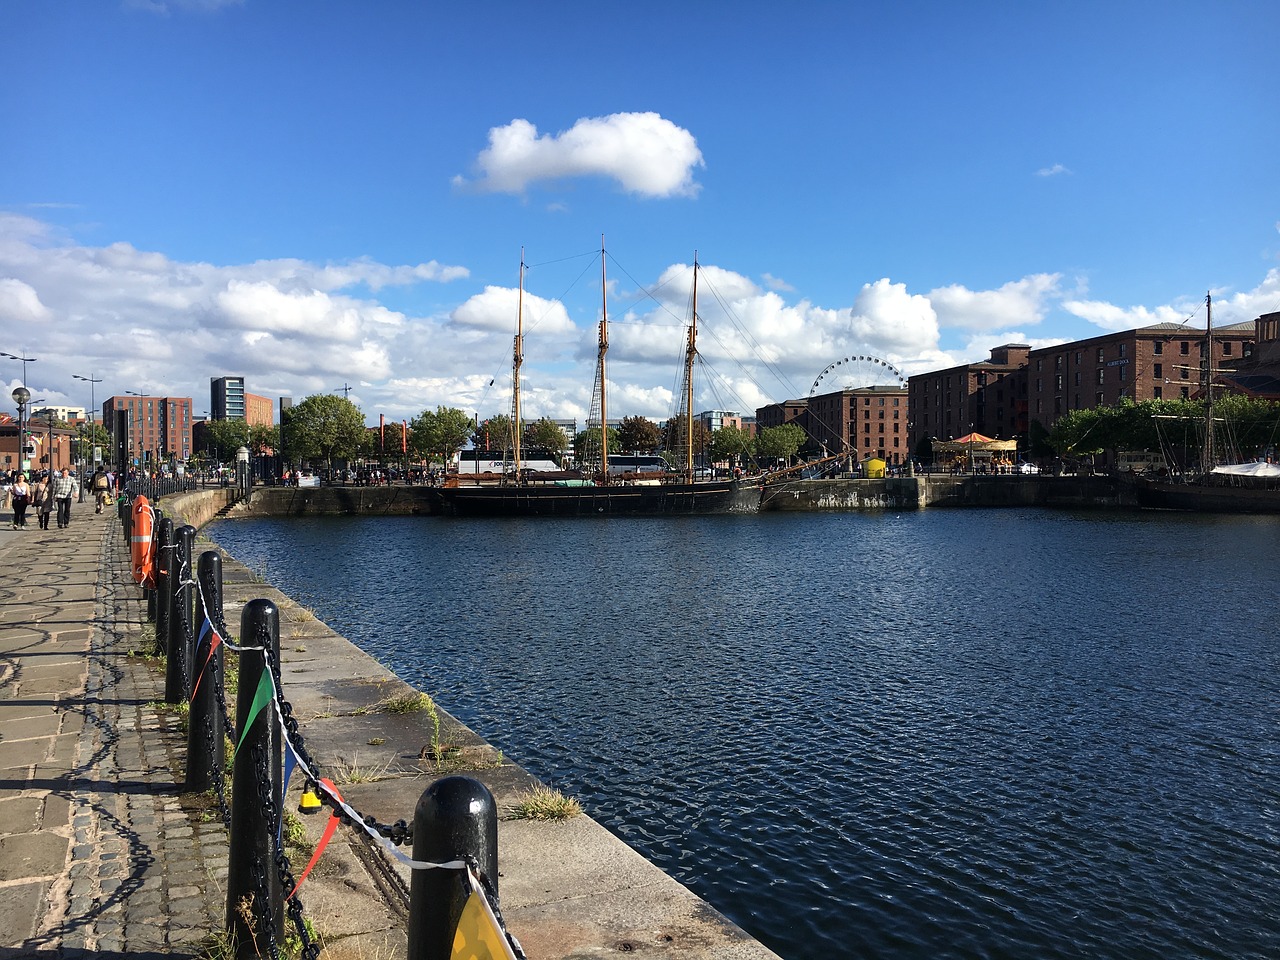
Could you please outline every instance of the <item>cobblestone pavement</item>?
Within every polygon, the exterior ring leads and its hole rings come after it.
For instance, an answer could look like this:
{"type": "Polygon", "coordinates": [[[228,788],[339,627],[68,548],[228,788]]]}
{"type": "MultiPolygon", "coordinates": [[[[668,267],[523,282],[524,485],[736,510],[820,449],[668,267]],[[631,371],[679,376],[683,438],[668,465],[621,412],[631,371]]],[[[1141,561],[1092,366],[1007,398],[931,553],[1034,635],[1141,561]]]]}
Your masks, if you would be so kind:
{"type": "Polygon", "coordinates": [[[145,611],[140,592],[127,578],[127,553],[114,514],[95,514],[84,505],[73,505],[72,524],[65,530],[40,531],[34,525],[6,536],[0,548],[0,841],[0,957],[193,957],[222,921],[227,860],[226,834],[220,821],[203,822],[181,806],[178,748],[184,741],[175,716],[162,708],[164,675],[143,656],[145,611]]]}

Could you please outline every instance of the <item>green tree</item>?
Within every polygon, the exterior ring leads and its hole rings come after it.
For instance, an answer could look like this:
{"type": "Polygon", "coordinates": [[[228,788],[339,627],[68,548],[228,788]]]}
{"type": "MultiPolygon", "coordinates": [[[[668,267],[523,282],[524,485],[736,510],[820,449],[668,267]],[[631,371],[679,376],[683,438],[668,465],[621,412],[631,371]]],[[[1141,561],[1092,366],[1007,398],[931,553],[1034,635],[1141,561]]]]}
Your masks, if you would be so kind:
{"type": "Polygon", "coordinates": [[[805,429],[794,423],[785,423],[779,426],[761,429],[756,439],[756,453],[760,458],[790,461],[804,444],[806,437],[805,429]]]}
{"type": "MultiPolygon", "coordinates": [[[[593,462],[599,466],[601,440],[600,427],[591,427],[578,432],[575,436],[573,443],[574,455],[579,464],[585,464],[593,462]]],[[[609,427],[607,435],[609,451],[621,451],[617,428],[609,427]]]]}
{"type": "Polygon", "coordinates": [[[661,431],[657,424],[646,418],[639,416],[627,416],[621,421],[617,431],[617,435],[620,452],[637,453],[651,453],[660,447],[662,438],[661,431]]]}
{"type": "Polygon", "coordinates": [[[215,458],[223,462],[231,462],[235,460],[237,450],[241,447],[249,447],[250,441],[249,425],[244,419],[206,420],[204,428],[206,446],[211,450],[215,458]]]}
{"type": "Polygon", "coordinates": [[[285,412],[283,427],[290,458],[301,460],[322,460],[330,470],[334,460],[354,460],[368,440],[363,414],[357,407],[345,398],[324,394],[309,397],[285,412]]]}
{"type": "Polygon", "coordinates": [[[708,451],[710,458],[713,462],[730,461],[731,467],[736,467],[740,458],[752,450],[754,441],[748,430],[734,426],[725,426],[711,433],[708,451]]]}
{"type": "MultiPolygon", "coordinates": [[[[687,419],[684,414],[680,414],[668,420],[663,431],[663,448],[678,456],[687,446],[687,430],[686,423],[687,419]]],[[[692,455],[695,457],[706,450],[710,437],[710,431],[700,419],[693,422],[693,446],[692,455]]]]}
{"type": "Polygon", "coordinates": [[[446,466],[472,435],[473,422],[461,409],[439,406],[433,411],[425,410],[410,421],[410,450],[421,459],[430,460],[433,456],[439,458],[446,466]]]}
{"type": "Polygon", "coordinates": [[[104,462],[108,462],[113,458],[110,452],[111,440],[110,435],[102,423],[94,422],[92,423],[81,423],[78,428],[78,434],[76,438],[77,450],[77,457],[84,462],[92,462],[93,450],[95,446],[101,448],[104,462]]]}
{"type": "Polygon", "coordinates": [[[472,441],[475,447],[479,449],[500,452],[510,450],[513,446],[512,420],[509,416],[499,414],[482,421],[475,425],[472,441]]]}
{"type": "Polygon", "coordinates": [[[280,442],[280,435],[279,428],[275,426],[262,424],[254,424],[248,428],[248,443],[246,444],[254,456],[268,456],[279,452],[280,442]]]}
{"type": "Polygon", "coordinates": [[[523,442],[527,446],[551,452],[558,461],[569,445],[569,441],[562,428],[549,418],[544,417],[533,423],[526,425],[523,442]]]}

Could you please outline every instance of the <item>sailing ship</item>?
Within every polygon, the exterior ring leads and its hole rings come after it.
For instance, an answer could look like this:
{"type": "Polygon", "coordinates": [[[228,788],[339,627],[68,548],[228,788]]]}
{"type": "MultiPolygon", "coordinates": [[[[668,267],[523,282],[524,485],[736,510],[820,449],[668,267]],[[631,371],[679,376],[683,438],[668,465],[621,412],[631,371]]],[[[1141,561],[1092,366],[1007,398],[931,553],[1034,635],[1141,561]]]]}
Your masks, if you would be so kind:
{"type": "Polygon", "coordinates": [[[1280,513],[1280,465],[1261,462],[1219,463],[1218,419],[1214,415],[1214,349],[1211,294],[1206,294],[1206,331],[1203,378],[1205,406],[1199,470],[1192,473],[1169,474],[1156,478],[1137,476],[1130,478],[1138,504],[1142,508],[1225,513],[1280,513]]]}
{"type": "Polygon", "coordinates": [[[524,469],[521,451],[520,371],[523,359],[523,302],[525,265],[522,251],[513,358],[512,442],[513,470],[494,483],[465,485],[452,476],[439,493],[444,513],[457,516],[579,516],[757,513],[761,487],[750,480],[719,478],[701,479],[695,475],[694,440],[693,374],[697,353],[697,291],[698,261],[694,256],[691,315],[686,346],[682,391],[682,416],[675,419],[683,429],[678,449],[678,469],[644,480],[613,475],[609,470],[607,379],[608,324],[605,250],[601,245],[602,310],[598,328],[598,349],[592,404],[588,419],[589,449],[584,457],[584,470],[578,475],[539,475],[524,469]]]}

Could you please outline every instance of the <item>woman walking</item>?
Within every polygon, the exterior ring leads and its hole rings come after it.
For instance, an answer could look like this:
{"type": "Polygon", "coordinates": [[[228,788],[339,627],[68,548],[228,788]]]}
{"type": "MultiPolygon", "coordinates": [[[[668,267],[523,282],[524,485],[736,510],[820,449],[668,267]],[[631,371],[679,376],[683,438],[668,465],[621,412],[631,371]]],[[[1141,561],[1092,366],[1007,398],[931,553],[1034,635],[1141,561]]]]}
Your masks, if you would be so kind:
{"type": "Polygon", "coordinates": [[[10,493],[13,510],[13,529],[25,528],[26,522],[26,512],[31,496],[31,488],[23,473],[19,473],[11,488],[10,493]]]}
{"type": "Polygon", "coordinates": [[[39,529],[46,531],[49,527],[49,519],[54,506],[54,500],[52,486],[52,477],[46,472],[34,486],[32,503],[36,510],[39,529]]]}

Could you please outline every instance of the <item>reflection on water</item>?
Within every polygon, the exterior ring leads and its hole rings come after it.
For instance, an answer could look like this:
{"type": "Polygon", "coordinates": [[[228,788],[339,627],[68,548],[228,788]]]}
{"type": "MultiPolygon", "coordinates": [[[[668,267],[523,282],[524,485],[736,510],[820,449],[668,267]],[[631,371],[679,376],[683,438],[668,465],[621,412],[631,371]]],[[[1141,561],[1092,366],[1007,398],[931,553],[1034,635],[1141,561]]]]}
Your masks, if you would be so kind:
{"type": "Polygon", "coordinates": [[[1274,572],[1280,560],[1280,524],[1274,519],[1056,513],[1013,510],[705,518],[503,521],[408,518],[221,522],[214,537],[346,635],[542,778],[579,797],[596,818],[789,960],[825,957],[1280,957],[1280,808],[1274,572]]]}

